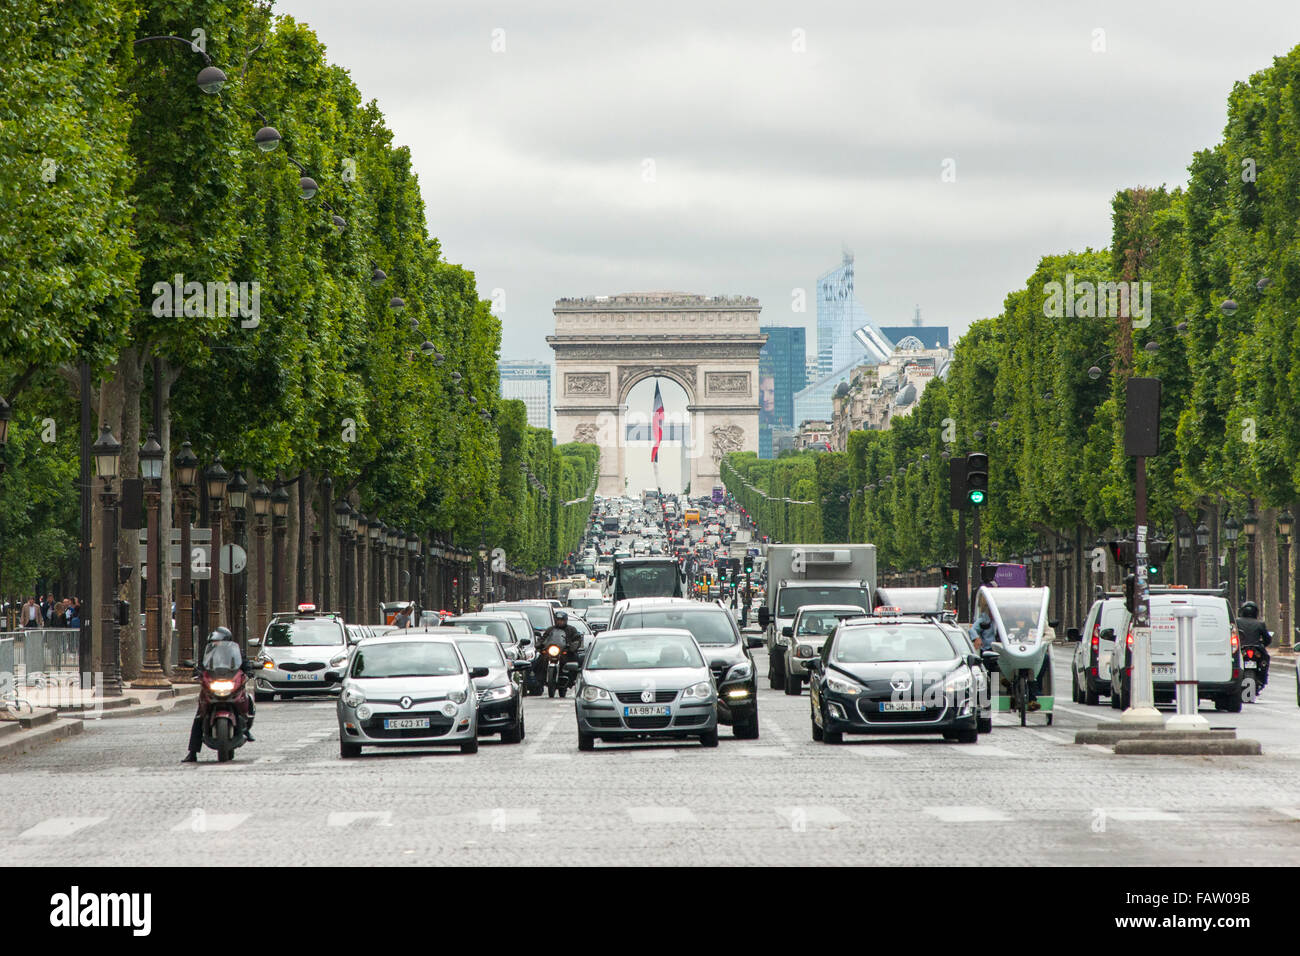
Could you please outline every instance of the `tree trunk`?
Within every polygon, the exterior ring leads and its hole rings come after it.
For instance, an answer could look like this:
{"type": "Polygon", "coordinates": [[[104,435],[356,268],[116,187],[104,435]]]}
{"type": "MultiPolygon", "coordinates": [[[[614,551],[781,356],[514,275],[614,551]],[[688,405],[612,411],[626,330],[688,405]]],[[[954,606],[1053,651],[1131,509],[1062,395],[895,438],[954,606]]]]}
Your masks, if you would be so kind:
{"type": "Polygon", "coordinates": [[[1279,598],[1279,543],[1276,528],[1277,508],[1263,508],[1258,513],[1259,528],[1258,539],[1258,549],[1260,568],[1260,614],[1272,631],[1280,633],[1281,622],[1279,598]]]}
{"type": "MultiPolygon", "coordinates": [[[[139,478],[139,456],[141,423],[140,404],[143,388],[144,355],[139,348],[132,346],[123,349],[119,357],[118,368],[122,399],[122,418],[119,436],[122,445],[119,472],[122,479],[139,478]]],[[[122,677],[125,682],[139,677],[142,666],[141,628],[139,622],[143,608],[137,530],[123,531],[120,541],[120,564],[132,566],[132,574],[123,589],[131,610],[130,620],[121,630],[122,677]]]]}

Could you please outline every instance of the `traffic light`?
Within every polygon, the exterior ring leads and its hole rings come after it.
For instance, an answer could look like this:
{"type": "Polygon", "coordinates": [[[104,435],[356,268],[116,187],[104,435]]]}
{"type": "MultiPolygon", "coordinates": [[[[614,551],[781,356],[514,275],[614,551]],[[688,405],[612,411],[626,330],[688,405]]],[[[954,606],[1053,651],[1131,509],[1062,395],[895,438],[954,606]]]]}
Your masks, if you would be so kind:
{"type": "Polygon", "coordinates": [[[966,455],[966,496],[970,504],[977,507],[985,504],[987,499],[988,483],[988,456],[983,453],[976,452],[966,455]]]}
{"type": "Polygon", "coordinates": [[[1130,615],[1135,614],[1136,600],[1135,594],[1136,590],[1136,578],[1134,574],[1129,574],[1125,577],[1124,584],[1125,606],[1130,615]]]}
{"type": "Polygon", "coordinates": [[[958,566],[954,565],[946,565],[941,568],[944,583],[950,585],[956,585],[959,583],[958,566]]]}
{"type": "Polygon", "coordinates": [[[744,571],[747,575],[752,573],[754,564],[752,555],[746,554],[744,557],[744,571]]]}

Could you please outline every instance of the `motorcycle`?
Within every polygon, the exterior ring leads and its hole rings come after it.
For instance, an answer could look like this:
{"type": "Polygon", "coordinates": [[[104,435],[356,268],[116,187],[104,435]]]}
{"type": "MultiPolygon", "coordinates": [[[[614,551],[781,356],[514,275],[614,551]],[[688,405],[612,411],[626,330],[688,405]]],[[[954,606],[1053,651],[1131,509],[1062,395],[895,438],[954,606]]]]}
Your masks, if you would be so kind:
{"type": "Polygon", "coordinates": [[[1264,644],[1256,644],[1243,647],[1241,651],[1243,667],[1243,698],[1249,701],[1256,699],[1267,684],[1270,664],[1270,657],[1264,644]]]}
{"type": "Polygon", "coordinates": [[[545,663],[545,673],[544,682],[548,697],[555,698],[557,691],[561,698],[565,698],[570,682],[570,672],[566,664],[566,645],[562,638],[552,638],[542,648],[542,657],[545,663]]]}
{"type": "Polygon", "coordinates": [[[200,678],[199,713],[201,718],[204,744],[217,752],[219,762],[227,762],[233,758],[234,751],[246,742],[249,723],[249,701],[246,687],[255,667],[253,661],[243,661],[237,668],[221,667],[202,671],[200,678]]]}

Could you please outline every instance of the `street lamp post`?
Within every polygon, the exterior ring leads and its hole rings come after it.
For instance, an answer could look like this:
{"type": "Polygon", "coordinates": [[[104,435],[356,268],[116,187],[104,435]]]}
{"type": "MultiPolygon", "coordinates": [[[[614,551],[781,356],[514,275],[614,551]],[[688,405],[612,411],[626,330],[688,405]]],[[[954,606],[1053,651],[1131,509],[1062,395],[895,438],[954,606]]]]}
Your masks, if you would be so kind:
{"type": "Polygon", "coordinates": [[[120,654],[120,637],[115,596],[118,571],[116,496],[113,490],[113,482],[118,474],[121,446],[106,423],[92,449],[99,477],[102,482],[101,500],[103,505],[102,526],[102,584],[101,607],[102,636],[101,657],[104,674],[103,693],[105,697],[119,697],[123,694],[120,654]]]}
{"type": "Polygon", "coordinates": [[[484,602],[486,583],[484,579],[484,573],[486,565],[487,553],[486,542],[481,538],[478,553],[479,606],[481,607],[484,602]]]}
{"type": "Polygon", "coordinates": [[[322,558],[323,562],[321,600],[318,604],[319,609],[333,609],[331,578],[331,559],[332,543],[329,524],[332,512],[331,502],[332,498],[332,479],[327,476],[322,479],[321,512],[321,537],[324,543],[322,558]]]}
{"type": "Polygon", "coordinates": [[[1230,546],[1230,573],[1231,577],[1230,596],[1231,603],[1234,610],[1240,606],[1239,595],[1237,540],[1242,526],[1233,516],[1229,515],[1224,524],[1224,534],[1230,546]]]}
{"type": "Polygon", "coordinates": [[[345,621],[352,619],[352,615],[348,574],[348,536],[351,508],[345,497],[340,499],[334,506],[339,540],[339,606],[345,621]]]}
{"type": "Polygon", "coordinates": [[[257,570],[257,626],[256,633],[260,640],[265,633],[269,622],[267,586],[266,549],[266,538],[269,530],[268,523],[271,505],[272,492],[260,477],[252,494],[254,505],[257,558],[256,564],[257,570]]]}
{"type": "Polygon", "coordinates": [[[204,474],[208,497],[210,514],[209,521],[211,537],[209,564],[209,593],[207,611],[209,633],[220,626],[223,614],[221,580],[222,527],[223,523],[221,504],[229,477],[218,457],[204,474]]]}
{"type": "Polygon", "coordinates": [[[1289,647],[1293,644],[1290,623],[1289,598],[1289,554],[1294,520],[1290,511],[1284,509],[1277,519],[1277,530],[1282,542],[1279,552],[1279,589],[1282,647],[1289,647]]]}
{"type": "Polygon", "coordinates": [[[354,559],[356,567],[357,622],[363,624],[368,623],[368,604],[366,590],[371,578],[367,561],[367,551],[370,520],[364,513],[357,513],[356,518],[356,554],[354,559]]]}
{"type": "MultiPolygon", "coordinates": [[[[1191,528],[1184,526],[1179,526],[1177,533],[1177,538],[1179,550],[1179,561],[1177,562],[1181,575],[1182,559],[1183,555],[1190,553],[1193,539],[1193,533],[1191,528]]],[[[1194,571],[1198,565],[1193,554],[1192,567],[1194,571]]],[[[1178,583],[1185,583],[1180,580],[1178,583]]]]}
{"type": "Polygon", "coordinates": [[[417,560],[419,544],[419,540],[414,533],[408,533],[405,544],[407,552],[408,569],[411,575],[410,599],[418,608],[419,600],[420,583],[417,572],[417,560]]]}
{"type": "Polygon", "coordinates": [[[200,462],[192,450],[190,442],[185,441],[174,461],[179,488],[180,520],[180,579],[176,601],[176,619],[180,638],[176,665],[172,683],[193,683],[190,674],[195,660],[194,645],[191,544],[191,526],[193,514],[194,495],[200,462]]]}
{"type": "Polygon", "coordinates": [[[1253,508],[1244,516],[1243,529],[1247,538],[1247,600],[1259,602],[1257,582],[1257,564],[1256,537],[1258,529],[1258,517],[1253,508]]]}
{"type": "Polygon", "coordinates": [[[163,450],[154,433],[150,432],[139,453],[140,472],[145,481],[145,495],[148,514],[147,557],[148,580],[147,585],[145,654],[141,676],[132,683],[134,688],[163,688],[171,686],[161,668],[162,631],[161,566],[163,560],[161,534],[161,488],[163,469],[163,450]]]}
{"type": "Polygon", "coordinates": [[[383,600],[383,584],[380,565],[380,550],[382,545],[380,539],[384,523],[378,519],[371,519],[368,532],[370,551],[371,574],[370,595],[370,613],[376,616],[374,623],[383,624],[380,606],[383,600]]]}
{"type": "Polygon", "coordinates": [[[286,583],[284,579],[285,548],[287,535],[287,519],[290,502],[290,496],[282,482],[277,480],[271,498],[273,534],[272,543],[272,611],[287,610],[285,597],[286,583]]]}
{"type": "MultiPolygon", "coordinates": [[[[246,654],[246,605],[247,601],[246,578],[246,560],[244,569],[236,573],[234,547],[231,547],[231,586],[230,617],[234,632],[242,653],[246,654]]],[[[241,471],[235,471],[227,485],[227,496],[232,516],[233,545],[242,547],[245,541],[247,510],[248,485],[241,471]]]]}
{"type": "Polygon", "coordinates": [[[1210,537],[1209,529],[1203,520],[1196,527],[1195,534],[1197,549],[1197,561],[1198,573],[1202,582],[1201,587],[1211,587],[1211,573],[1209,569],[1209,564],[1211,557],[1207,550],[1210,537]]]}

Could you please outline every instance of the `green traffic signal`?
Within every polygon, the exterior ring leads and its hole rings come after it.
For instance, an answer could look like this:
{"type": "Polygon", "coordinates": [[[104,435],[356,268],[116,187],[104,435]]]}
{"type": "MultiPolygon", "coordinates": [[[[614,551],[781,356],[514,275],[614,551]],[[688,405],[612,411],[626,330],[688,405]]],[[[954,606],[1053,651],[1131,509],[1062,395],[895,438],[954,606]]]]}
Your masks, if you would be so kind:
{"type": "Polygon", "coordinates": [[[970,489],[968,493],[968,499],[972,505],[980,506],[984,504],[986,499],[986,492],[981,489],[970,489]]]}

